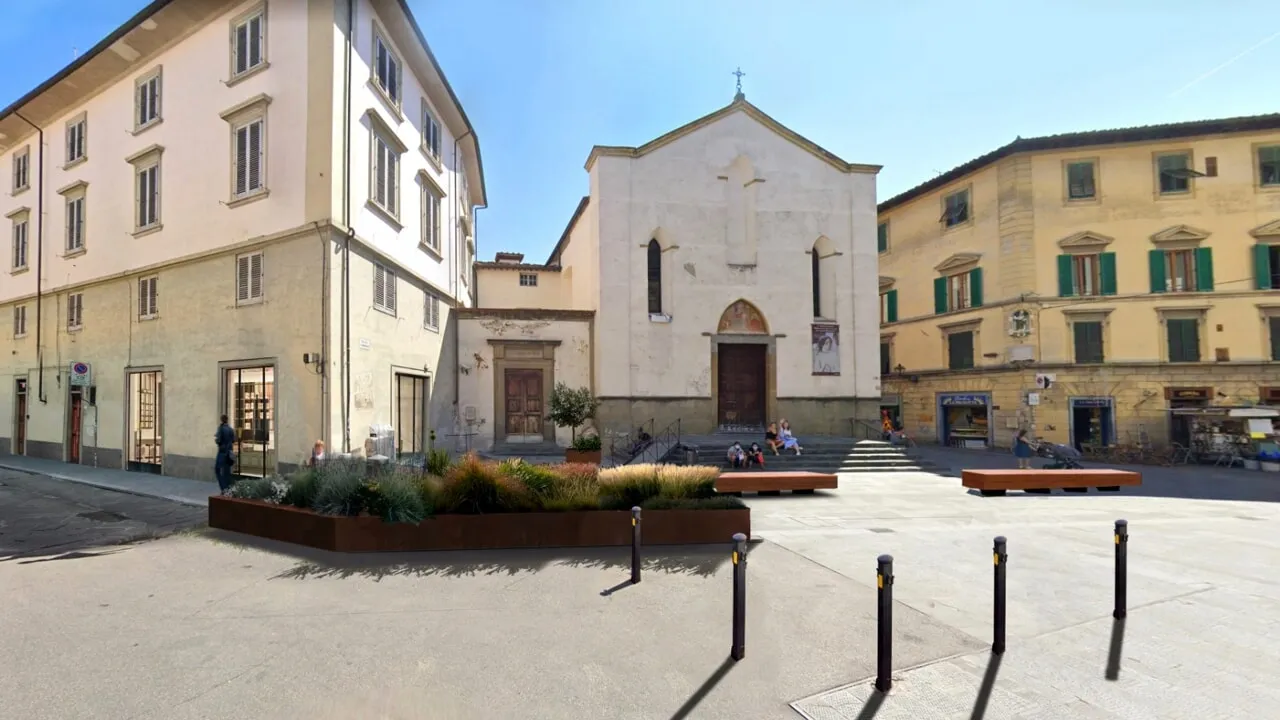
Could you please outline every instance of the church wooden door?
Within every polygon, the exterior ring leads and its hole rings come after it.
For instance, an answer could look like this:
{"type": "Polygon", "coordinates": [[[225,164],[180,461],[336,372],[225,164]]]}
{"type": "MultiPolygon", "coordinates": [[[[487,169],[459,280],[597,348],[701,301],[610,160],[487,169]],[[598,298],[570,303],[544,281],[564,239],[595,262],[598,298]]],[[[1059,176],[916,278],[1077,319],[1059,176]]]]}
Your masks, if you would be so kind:
{"type": "Polygon", "coordinates": [[[766,346],[762,344],[720,344],[718,348],[718,419],[720,425],[753,426],[763,426],[765,422],[766,403],[765,390],[766,346]]]}
{"type": "Polygon", "coordinates": [[[543,437],[543,379],[541,370],[533,369],[507,369],[505,373],[506,432],[509,440],[540,441],[543,437]]]}

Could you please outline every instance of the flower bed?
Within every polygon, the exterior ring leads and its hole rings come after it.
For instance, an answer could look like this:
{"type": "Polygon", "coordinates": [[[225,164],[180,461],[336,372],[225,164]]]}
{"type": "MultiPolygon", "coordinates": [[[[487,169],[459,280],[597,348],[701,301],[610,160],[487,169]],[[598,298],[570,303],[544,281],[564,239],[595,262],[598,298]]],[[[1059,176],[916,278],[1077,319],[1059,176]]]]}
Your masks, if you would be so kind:
{"type": "Polygon", "coordinates": [[[351,552],[605,546],[627,545],[631,543],[630,507],[642,506],[642,541],[645,545],[727,543],[735,532],[750,533],[750,511],[738,499],[714,495],[718,468],[640,465],[602,470],[589,464],[532,465],[516,461],[493,464],[470,455],[453,464],[433,453],[426,466],[438,474],[401,466],[379,466],[357,462],[334,462],[287,477],[240,481],[228,497],[210,497],[209,526],[329,550],[351,552]]]}

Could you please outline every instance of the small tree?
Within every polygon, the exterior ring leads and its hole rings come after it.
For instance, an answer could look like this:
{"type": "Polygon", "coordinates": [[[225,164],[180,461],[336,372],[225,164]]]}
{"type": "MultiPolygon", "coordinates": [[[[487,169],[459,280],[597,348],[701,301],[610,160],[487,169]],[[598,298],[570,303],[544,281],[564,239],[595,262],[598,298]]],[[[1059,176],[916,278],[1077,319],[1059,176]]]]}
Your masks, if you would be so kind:
{"type": "Polygon", "coordinates": [[[575,389],[562,382],[558,382],[553,389],[550,398],[548,419],[558,427],[571,427],[572,438],[576,440],[576,428],[584,424],[589,419],[593,417],[601,401],[593,397],[589,388],[583,387],[575,389]]]}

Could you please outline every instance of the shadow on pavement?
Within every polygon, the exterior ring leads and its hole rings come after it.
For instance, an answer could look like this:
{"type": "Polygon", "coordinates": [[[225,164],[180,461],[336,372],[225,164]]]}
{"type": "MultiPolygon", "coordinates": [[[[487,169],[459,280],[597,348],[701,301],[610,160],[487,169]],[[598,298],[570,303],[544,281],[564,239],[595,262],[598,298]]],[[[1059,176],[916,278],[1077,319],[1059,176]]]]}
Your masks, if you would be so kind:
{"type": "Polygon", "coordinates": [[[12,560],[17,560],[19,565],[35,564],[53,561],[89,558],[110,555],[121,552],[126,548],[117,548],[119,549],[106,550],[99,552],[94,552],[72,551],[54,555],[32,557],[31,559],[19,559],[23,556],[13,556],[0,558],[0,562],[12,560]]]}
{"type": "Polygon", "coordinates": [[[1003,655],[993,654],[989,657],[988,665],[983,678],[970,720],[982,720],[986,713],[1002,661],[1003,655]]]}
{"type": "MultiPolygon", "coordinates": [[[[211,529],[202,534],[217,542],[294,558],[299,561],[296,566],[276,576],[280,579],[306,579],[362,577],[377,580],[390,576],[439,577],[469,577],[481,575],[511,575],[536,572],[550,566],[598,569],[615,569],[622,573],[630,573],[630,547],[602,548],[375,553],[346,554],[331,552],[211,529]]],[[[727,546],[674,546],[662,548],[645,548],[641,571],[707,577],[729,561],[727,546]]]]}
{"type": "Polygon", "coordinates": [[[1121,659],[1124,639],[1126,618],[1115,618],[1113,622],[1107,664],[1104,678],[1109,681],[1115,681],[1119,679],[1121,667],[1121,659]]]}
{"type": "Polygon", "coordinates": [[[873,689],[871,694],[854,720],[872,720],[878,713],[885,701],[887,696],[886,694],[877,690],[873,689]]]}
{"type": "Polygon", "coordinates": [[[716,670],[685,702],[672,716],[670,720],[682,720],[688,717],[698,705],[724,678],[735,667],[736,663],[732,658],[726,658],[716,670]]]}

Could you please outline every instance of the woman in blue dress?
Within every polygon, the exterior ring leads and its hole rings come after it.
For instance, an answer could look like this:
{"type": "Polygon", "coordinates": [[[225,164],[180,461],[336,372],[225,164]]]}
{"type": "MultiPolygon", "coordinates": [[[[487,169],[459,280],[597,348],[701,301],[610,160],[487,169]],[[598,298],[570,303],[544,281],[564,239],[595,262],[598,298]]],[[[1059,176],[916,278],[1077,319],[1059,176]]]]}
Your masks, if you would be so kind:
{"type": "Polygon", "coordinates": [[[1015,437],[1013,450],[1015,456],[1018,460],[1018,469],[1031,469],[1031,459],[1034,455],[1032,447],[1026,437],[1027,433],[1026,429],[1020,429],[1015,437]]]}

